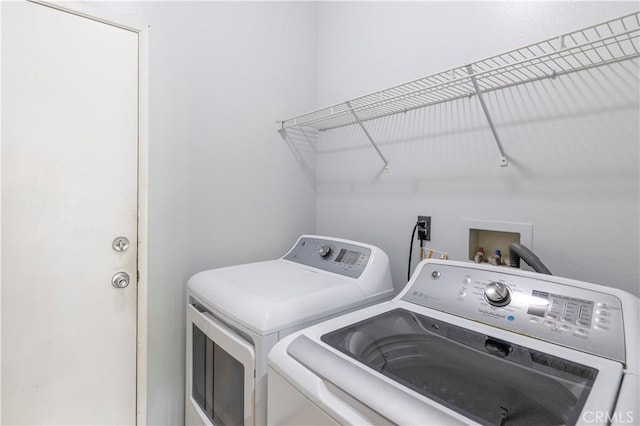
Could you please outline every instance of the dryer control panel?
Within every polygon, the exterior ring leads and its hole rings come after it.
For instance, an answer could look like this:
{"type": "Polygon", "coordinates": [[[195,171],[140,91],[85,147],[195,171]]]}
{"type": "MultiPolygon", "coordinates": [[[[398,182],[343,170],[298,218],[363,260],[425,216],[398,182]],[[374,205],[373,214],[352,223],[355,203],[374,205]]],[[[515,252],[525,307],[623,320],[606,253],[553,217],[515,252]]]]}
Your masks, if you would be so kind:
{"type": "Polygon", "coordinates": [[[362,273],[366,268],[371,256],[371,249],[369,248],[339,240],[317,238],[311,237],[302,237],[292,249],[283,258],[287,260],[353,278],[359,278],[362,273]]]}
{"type": "Polygon", "coordinates": [[[421,269],[415,272],[402,299],[409,302],[551,342],[625,363],[625,343],[621,300],[615,296],[604,292],[584,288],[596,286],[591,283],[580,287],[580,282],[545,275],[535,278],[519,270],[502,267],[481,266],[459,262],[425,263],[420,264],[421,269]]]}

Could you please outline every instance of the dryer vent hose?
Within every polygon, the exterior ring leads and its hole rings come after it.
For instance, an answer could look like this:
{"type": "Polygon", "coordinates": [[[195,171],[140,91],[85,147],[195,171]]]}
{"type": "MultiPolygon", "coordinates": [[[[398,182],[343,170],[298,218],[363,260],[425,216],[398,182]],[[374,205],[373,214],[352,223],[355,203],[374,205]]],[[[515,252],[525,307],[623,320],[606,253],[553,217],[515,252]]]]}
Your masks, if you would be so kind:
{"type": "Polygon", "coordinates": [[[512,243],[509,247],[510,267],[520,268],[520,259],[522,258],[527,264],[533,268],[536,272],[545,274],[552,275],[548,268],[544,265],[536,255],[524,245],[517,243],[512,243]]]}

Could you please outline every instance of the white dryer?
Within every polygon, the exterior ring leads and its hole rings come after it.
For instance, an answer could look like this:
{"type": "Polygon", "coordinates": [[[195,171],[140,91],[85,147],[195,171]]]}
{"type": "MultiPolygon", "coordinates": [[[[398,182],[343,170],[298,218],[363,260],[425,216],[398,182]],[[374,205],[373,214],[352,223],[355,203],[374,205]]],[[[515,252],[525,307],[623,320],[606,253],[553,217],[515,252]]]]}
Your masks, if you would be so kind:
{"type": "Polygon", "coordinates": [[[421,263],[403,291],[391,301],[329,320],[288,336],[276,345],[270,354],[268,423],[272,425],[295,424],[409,424],[432,425],[459,424],[507,425],[640,424],[638,380],[638,299],[623,291],[598,285],[508,268],[449,261],[427,260],[421,263]]]}
{"type": "Polygon", "coordinates": [[[267,356],[272,347],[284,336],[327,318],[390,299],[394,295],[387,254],[375,246],[341,239],[306,235],[299,238],[291,250],[280,259],[209,270],[194,275],[187,283],[187,324],[185,424],[243,425],[266,424],[267,392],[267,356]]]}

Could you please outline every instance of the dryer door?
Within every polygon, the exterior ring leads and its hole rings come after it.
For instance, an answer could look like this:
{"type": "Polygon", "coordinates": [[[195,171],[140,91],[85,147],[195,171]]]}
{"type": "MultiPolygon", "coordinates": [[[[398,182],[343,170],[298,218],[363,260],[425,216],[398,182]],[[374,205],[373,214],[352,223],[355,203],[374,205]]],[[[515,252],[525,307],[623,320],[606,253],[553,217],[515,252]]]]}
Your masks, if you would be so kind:
{"type": "Polygon", "coordinates": [[[205,424],[226,425],[250,425],[254,424],[255,355],[254,348],[234,331],[219,321],[207,312],[202,312],[192,305],[187,305],[187,389],[186,408],[187,424],[197,419],[189,418],[196,412],[199,421],[205,424]]]}

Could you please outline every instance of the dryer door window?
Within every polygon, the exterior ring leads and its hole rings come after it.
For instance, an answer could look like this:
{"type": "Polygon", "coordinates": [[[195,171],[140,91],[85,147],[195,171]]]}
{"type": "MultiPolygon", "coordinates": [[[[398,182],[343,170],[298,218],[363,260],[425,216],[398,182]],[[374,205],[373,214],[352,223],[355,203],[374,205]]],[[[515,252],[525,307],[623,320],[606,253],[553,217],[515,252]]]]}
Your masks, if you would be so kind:
{"type": "Polygon", "coordinates": [[[254,372],[255,359],[253,347],[230,329],[207,313],[199,311],[190,305],[188,309],[189,326],[188,347],[192,350],[187,354],[188,370],[188,379],[187,391],[191,393],[191,403],[196,406],[202,420],[217,425],[234,425],[253,424],[254,372]]]}

